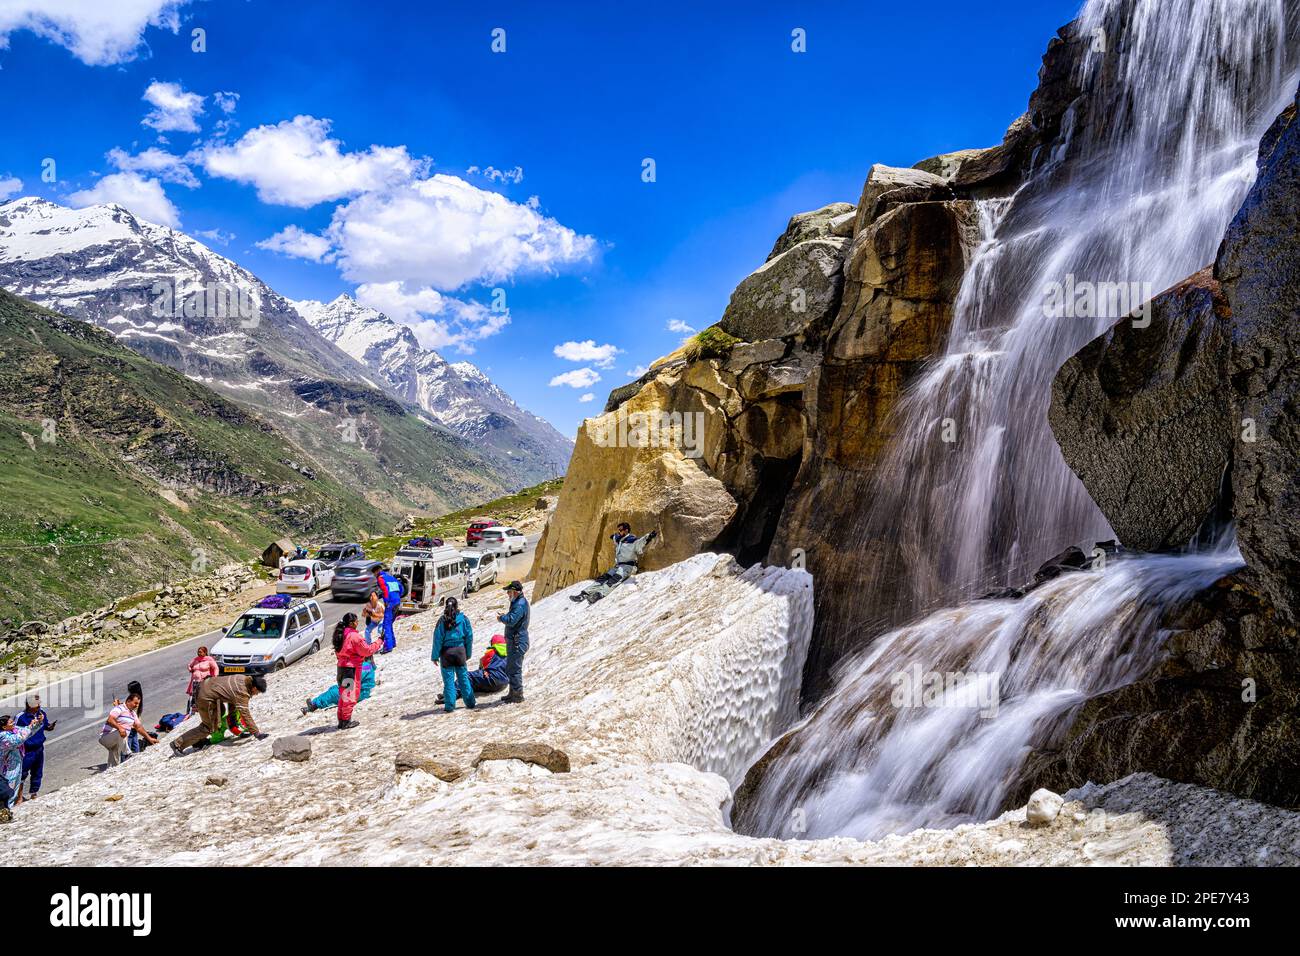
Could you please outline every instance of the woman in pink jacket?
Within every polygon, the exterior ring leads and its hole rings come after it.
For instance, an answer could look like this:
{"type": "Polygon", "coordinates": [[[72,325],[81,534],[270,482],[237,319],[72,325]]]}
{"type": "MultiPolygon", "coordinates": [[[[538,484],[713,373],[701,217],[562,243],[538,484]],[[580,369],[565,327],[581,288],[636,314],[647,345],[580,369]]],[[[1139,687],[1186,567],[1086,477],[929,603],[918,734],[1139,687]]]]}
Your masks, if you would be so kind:
{"type": "Polygon", "coordinates": [[[203,680],[209,677],[218,676],[219,668],[214,658],[209,655],[209,649],[205,646],[199,646],[196,655],[189,664],[190,681],[186,691],[190,699],[188,712],[193,712],[199,687],[203,680]]]}
{"type": "Polygon", "coordinates": [[[338,718],[338,729],[342,730],[357,726],[358,722],[351,719],[352,712],[358,700],[362,675],[361,670],[363,662],[374,654],[381,645],[377,642],[373,644],[368,642],[357,629],[357,614],[348,612],[336,626],[333,637],[337,665],[336,676],[339,687],[338,718]]]}

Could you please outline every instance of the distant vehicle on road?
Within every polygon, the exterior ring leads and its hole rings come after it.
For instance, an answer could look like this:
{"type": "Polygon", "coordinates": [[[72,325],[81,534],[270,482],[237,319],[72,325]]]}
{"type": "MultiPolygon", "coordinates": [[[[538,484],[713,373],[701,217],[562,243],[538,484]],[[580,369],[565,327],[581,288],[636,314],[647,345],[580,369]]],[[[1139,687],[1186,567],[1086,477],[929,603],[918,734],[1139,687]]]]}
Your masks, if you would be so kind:
{"type": "Polygon", "coordinates": [[[390,566],[392,573],[407,582],[408,586],[404,591],[399,608],[401,613],[414,613],[442,603],[448,596],[463,597],[466,592],[466,580],[463,557],[457,550],[445,545],[428,548],[408,546],[398,551],[390,566]]]}
{"type": "Polygon", "coordinates": [[[318,550],[315,560],[319,561],[327,566],[332,568],[341,563],[363,559],[365,555],[363,549],[359,543],[334,543],[324,545],[318,550]]]}
{"type": "Polygon", "coordinates": [[[496,554],[492,551],[469,549],[460,552],[464,562],[467,593],[476,591],[498,579],[498,562],[496,554]]]}
{"type": "Polygon", "coordinates": [[[507,557],[517,553],[523,553],[527,547],[526,537],[520,532],[513,528],[505,527],[496,527],[483,530],[480,537],[479,546],[482,550],[491,550],[503,557],[507,557]]]}
{"type": "Polygon", "coordinates": [[[294,600],[285,608],[252,607],[242,614],[210,651],[222,674],[261,673],[280,670],[288,664],[319,650],[326,641],[323,615],[317,601],[307,598],[294,600]]]}
{"type": "Polygon", "coordinates": [[[334,571],[323,562],[313,559],[303,559],[288,562],[280,571],[276,584],[276,593],[287,594],[302,594],[313,596],[321,590],[329,589],[333,583],[334,571]]]}
{"type": "Polygon", "coordinates": [[[335,600],[347,599],[366,600],[371,592],[377,588],[377,569],[382,567],[382,563],[376,560],[362,559],[347,562],[336,566],[333,570],[334,576],[331,583],[331,593],[335,600]]]}
{"type": "Polygon", "coordinates": [[[480,541],[483,531],[486,529],[500,526],[500,522],[494,519],[486,518],[477,518],[472,520],[468,527],[466,534],[466,541],[467,545],[475,545],[480,541]]]}

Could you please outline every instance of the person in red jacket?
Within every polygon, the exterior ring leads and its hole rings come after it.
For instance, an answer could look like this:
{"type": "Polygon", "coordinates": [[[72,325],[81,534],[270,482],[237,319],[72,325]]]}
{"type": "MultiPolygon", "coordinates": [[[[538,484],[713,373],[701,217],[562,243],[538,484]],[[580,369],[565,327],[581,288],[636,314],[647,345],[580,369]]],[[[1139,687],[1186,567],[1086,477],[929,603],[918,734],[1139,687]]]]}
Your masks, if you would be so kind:
{"type": "Polygon", "coordinates": [[[358,700],[362,675],[361,670],[363,662],[374,654],[381,644],[367,642],[357,629],[357,614],[348,612],[335,627],[333,638],[337,666],[336,675],[339,688],[338,717],[338,729],[342,730],[357,726],[358,722],[351,719],[352,712],[358,700]]]}

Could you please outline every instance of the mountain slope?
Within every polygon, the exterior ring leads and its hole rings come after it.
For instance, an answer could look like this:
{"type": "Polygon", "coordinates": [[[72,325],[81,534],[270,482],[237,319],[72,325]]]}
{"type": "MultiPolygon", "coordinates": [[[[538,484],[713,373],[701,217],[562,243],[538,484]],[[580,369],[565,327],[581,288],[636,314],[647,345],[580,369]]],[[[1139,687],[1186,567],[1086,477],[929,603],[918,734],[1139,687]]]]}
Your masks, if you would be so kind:
{"type": "Polygon", "coordinates": [[[330,302],[300,301],[292,303],[302,317],[325,338],[371,370],[400,397],[422,408],[438,421],[477,446],[497,452],[502,464],[517,482],[530,483],[564,471],[574,445],[547,422],[523,409],[471,362],[449,363],[436,351],[422,347],[410,329],[345,294],[330,302]]]}
{"type": "Polygon", "coordinates": [[[0,616],[59,618],[164,579],[192,574],[196,558],[214,566],[230,559],[243,560],[289,528],[323,536],[377,525],[384,516],[363,497],[329,476],[317,461],[254,415],[198,383],[127,348],[96,327],[52,313],[0,290],[0,360],[7,370],[0,383],[0,616]]]}
{"type": "Polygon", "coordinates": [[[48,307],[101,326],[121,342],[275,422],[278,430],[316,459],[321,470],[389,515],[411,510],[448,510],[507,491],[512,481],[493,456],[484,456],[471,443],[393,398],[364,366],[317,334],[284,299],[247,271],[178,231],[141,220],[116,203],[75,210],[31,197],[0,204],[0,286],[48,307]]]}

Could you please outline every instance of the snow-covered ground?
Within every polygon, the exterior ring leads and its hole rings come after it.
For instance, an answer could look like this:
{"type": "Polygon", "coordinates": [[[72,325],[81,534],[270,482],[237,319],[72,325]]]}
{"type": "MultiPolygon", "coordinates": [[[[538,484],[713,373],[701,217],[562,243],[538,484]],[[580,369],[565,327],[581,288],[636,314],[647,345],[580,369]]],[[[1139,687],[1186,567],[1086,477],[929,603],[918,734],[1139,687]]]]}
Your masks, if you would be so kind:
{"type": "MultiPolygon", "coordinates": [[[[802,842],[739,837],[725,823],[732,782],[793,715],[812,614],[812,580],[802,571],[758,567],[743,572],[727,557],[700,555],[663,571],[643,574],[594,607],[572,604],[563,591],[533,608],[524,705],[501,706],[486,698],[477,710],[445,715],[432,699],[441,686],[428,654],[433,615],[408,618],[399,628],[399,649],[384,659],[377,694],[357,708],[358,729],[337,733],[332,715],[299,716],[301,701],[332,681],[332,655],[320,654],[272,677],[270,693],[253,703],[255,718],[273,737],[303,733],[313,742],[311,760],[295,764],[271,759],[271,740],[235,742],[176,759],[165,746],[18,809],[14,823],[0,828],[0,862],[7,864],[437,864],[444,863],[755,864],[1041,864],[1300,863],[1300,815],[1143,775],[1102,788],[1086,787],[1049,827],[1028,828],[1023,809],[983,824],[890,837],[874,844],[844,838],[802,842]],[[484,743],[546,743],[568,753],[573,771],[558,774],[516,761],[492,761],[470,769],[484,743]],[[400,752],[454,763],[468,772],[451,784],[418,770],[397,774],[393,761],[400,752]]],[[[480,652],[506,599],[495,587],[466,601],[480,652]]]]}

